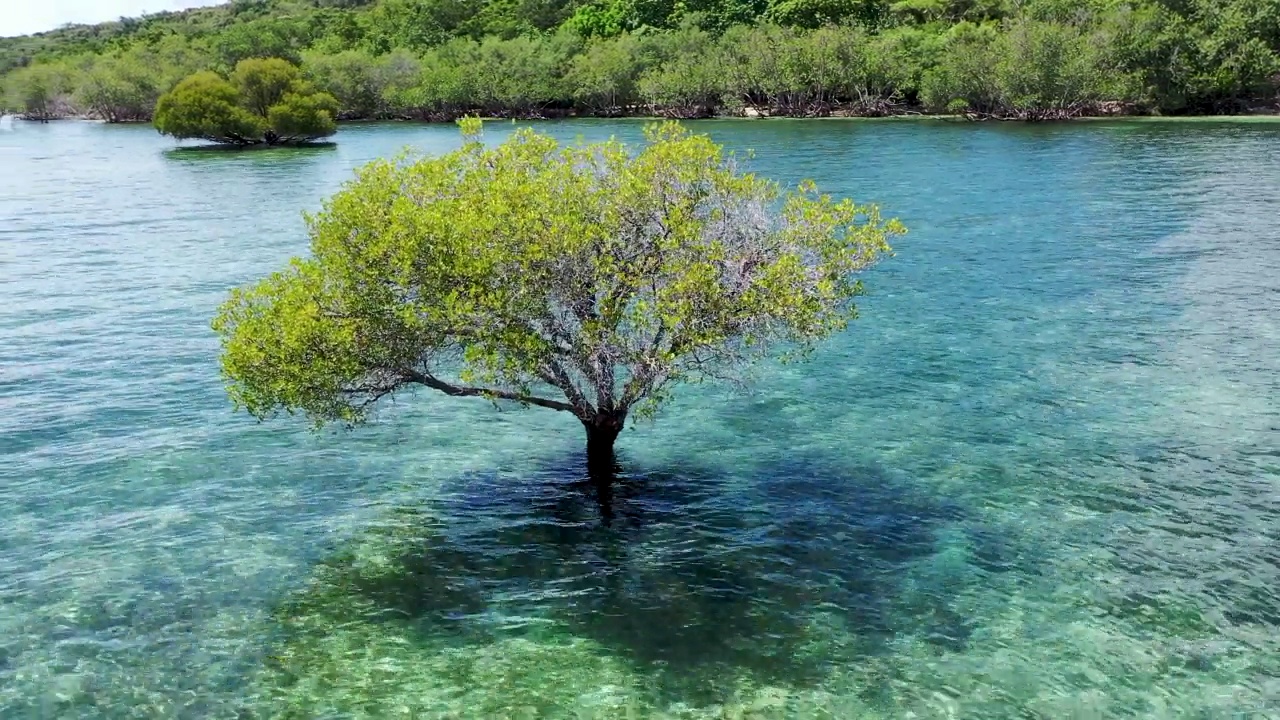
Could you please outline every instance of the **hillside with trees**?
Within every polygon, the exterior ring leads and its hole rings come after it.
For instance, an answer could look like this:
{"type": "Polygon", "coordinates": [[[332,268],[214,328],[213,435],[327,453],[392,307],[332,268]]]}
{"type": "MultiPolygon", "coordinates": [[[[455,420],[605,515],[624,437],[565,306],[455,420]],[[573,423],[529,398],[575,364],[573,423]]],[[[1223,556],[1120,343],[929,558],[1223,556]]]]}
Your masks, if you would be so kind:
{"type": "Polygon", "coordinates": [[[470,112],[499,117],[657,115],[686,118],[723,114],[806,116],[960,112],[974,118],[1051,119],[1110,114],[1202,114],[1276,111],[1280,72],[1280,0],[443,0],[238,0],[224,5],[88,26],[71,26],[35,36],[0,39],[0,88],[5,109],[37,120],[77,115],[112,121],[149,121],[160,97],[193,73],[209,70],[226,78],[243,59],[282,58],[298,66],[306,82],[337,99],[340,119],[451,119],[470,112]]]}

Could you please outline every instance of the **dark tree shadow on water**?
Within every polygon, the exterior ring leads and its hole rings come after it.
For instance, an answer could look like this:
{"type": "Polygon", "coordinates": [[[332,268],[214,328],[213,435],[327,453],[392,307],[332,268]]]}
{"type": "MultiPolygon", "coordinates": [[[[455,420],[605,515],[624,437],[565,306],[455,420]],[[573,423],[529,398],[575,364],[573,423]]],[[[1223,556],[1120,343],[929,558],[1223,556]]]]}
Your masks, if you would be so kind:
{"type": "Polygon", "coordinates": [[[816,461],[791,461],[739,477],[694,467],[623,473],[608,487],[580,474],[580,458],[518,477],[497,473],[462,477],[448,484],[441,502],[429,509],[402,509],[384,527],[391,563],[378,572],[359,571],[354,555],[341,553],[322,564],[329,588],[349,607],[373,608],[382,616],[408,622],[423,635],[453,634],[461,642],[490,642],[497,636],[527,631],[512,618],[538,618],[602,645],[655,678],[656,693],[692,702],[721,702],[727,690],[717,682],[746,673],[759,682],[797,686],[819,682],[833,666],[887,650],[887,642],[904,631],[930,639],[940,651],[962,649],[971,628],[948,605],[947,587],[924,593],[909,584],[911,566],[937,553],[937,530],[964,522],[963,508],[924,494],[916,485],[873,468],[848,469],[816,461]]]}
{"type": "Polygon", "coordinates": [[[175,156],[196,156],[207,153],[225,153],[234,154],[257,153],[274,153],[278,154],[295,153],[302,153],[332,150],[338,146],[335,142],[320,142],[269,145],[265,144],[244,145],[230,144],[215,144],[181,145],[164,150],[166,155],[175,156]]]}
{"type": "Polygon", "coordinates": [[[258,145],[246,147],[231,145],[186,145],[169,148],[163,151],[164,157],[173,162],[194,167],[217,166],[228,164],[267,164],[284,167],[315,162],[320,158],[335,151],[337,147],[335,142],[293,146],[276,146],[258,145]]]}

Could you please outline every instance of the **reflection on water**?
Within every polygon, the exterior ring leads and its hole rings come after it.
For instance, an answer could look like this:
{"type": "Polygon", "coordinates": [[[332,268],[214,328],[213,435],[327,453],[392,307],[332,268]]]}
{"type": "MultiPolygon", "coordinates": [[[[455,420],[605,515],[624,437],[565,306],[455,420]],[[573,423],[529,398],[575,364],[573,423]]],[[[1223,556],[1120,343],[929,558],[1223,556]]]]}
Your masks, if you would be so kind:
{"type": "Polygon", "coordinates": [[[337,142],[312,142],[298,145],[256,145],[212,144],[180,145],[166,150],[165,155],[169,157],[175,157],[187,155],[199,155],[205,153],[216,153],[220,152],[231,153],[267,152],[280,156],[337,149],[337,142]]]}
{"type": "Polygon", "coordinates": [[[164,150],[164,155],[167,159],[175,161],[211,161],[217,159],[234,159],[243,160],[252,158],[255,162],[286,163],[291,159],[306,158],[336,151],[338,145],[329,141],[296,146],[267,146],[263,145],[249,146],[206,144],[200,145],[181,145],[164,150]]]}
{"type": "MultiPolygon", "coordinates": [[[[843,666],[856,666],[864,656],[888,653],[898,635],[913,635],[941,651],[963,651],[971,630],[968,620],[949,605],[961,587],[991,569],[1010,569],[1015,558],[1001,556],[1008,545],[992,532],[967,534],[963,509],[875,468],[842,469],[838,464],[794,458],[782,465],[761,467],[751,477],[730,477],[690,465],[622,474],[609,494],[577,472],[582,461],[547,466],[528,476],[475,474],[448,484],[437,505],[396,510],[350,549],[324,561],[313,585],[278,611],[279,620],[292,631],[278,670],[286,695],[316,671],[348,674],[347,680],[325,693],[351,692],[345,701],[358,706],[359,668],[315,668],[318,650],[335,628],[366,623],[372,632],[399,635],[425,655],[418,662],[451,670],[450,656],[464,658],[472,648],[523,639],[542,644],[584,641],[632,674],[636,693],[626,698],[652,709],[687,703],[702,707],[733,702],[746,687],[812,688],[843,666]],[[912,570],[944,553],[940,538],[952,527],[949,542],[978,550],[925,586],[912,570]]],[[[546,676],[539,691],[550,694],[540,713],[568,713],[577,701],[546,676]]],[[[426,711],[432,699],[399,697],[417,711],[426,711]]],[[[535,665],[510,671],[538,677],[544,669],[535,665]]]]}

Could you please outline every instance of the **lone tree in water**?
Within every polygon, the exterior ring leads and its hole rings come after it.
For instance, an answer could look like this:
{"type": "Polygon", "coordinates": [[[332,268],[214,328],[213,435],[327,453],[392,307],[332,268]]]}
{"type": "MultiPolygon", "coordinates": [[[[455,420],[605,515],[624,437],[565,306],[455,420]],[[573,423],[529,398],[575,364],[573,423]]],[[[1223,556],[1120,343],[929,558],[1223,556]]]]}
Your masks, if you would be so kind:
{"type": "Polygon", "coordinates": [[[593,472],[612,469],[614,443],[629,416],[651,414],[679,382],[719,377],[781,345],[794,358],[856,317],[853,299],[863,291],[854,275],[889,250],[888,237],[905,231],[897,221],[882,221],[875,207],[834,200],[807,183],[786,194],[774,183],[738,171],[733,158],[704,136],[691,135],[674,123],[649,128],[647,145],[633,155],[618,141],[563,147],[552,138],[524,129],[494,148],[478,142],[479,120],[466,120],[464,148],[439,158],[374,161],[309,220],[312,254],[252,286],[234,291],[213,324],[223,343],[222,365],[232,399],[261,420],[282,411],[304,413],[317,424],[364,422],[377,400],[418,385],[454,396],[506,401],[572,413],[586,428],[588,464],[593,472]]]}
{"type": "Polygon", "coordinates": [[[317,91],[302,79],[298,68],[284,59],[242,59],[228,80],[209,70],[190,75],[157,101],[153,124],[162,133],[180,139],[195,138],[239,146],[300,144],[331,136],[336,132],[337,101],[329,94],[317,91]]]}

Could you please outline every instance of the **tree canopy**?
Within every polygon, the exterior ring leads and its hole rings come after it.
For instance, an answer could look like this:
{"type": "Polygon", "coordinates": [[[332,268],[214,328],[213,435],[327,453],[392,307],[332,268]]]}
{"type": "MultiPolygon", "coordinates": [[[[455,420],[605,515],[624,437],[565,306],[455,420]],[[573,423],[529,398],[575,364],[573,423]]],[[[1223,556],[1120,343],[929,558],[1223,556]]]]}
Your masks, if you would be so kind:
{"type": "Polygon", "coordinates": [[[243,145],[266,144],[272,145],[312,141],[335,133],[338,103],[331,95],[316,90],[302,79],[299,69],[281,58],[241,60],[228,80],[212,71],[197,72],[180,81],[174,89],[159,98],[153,123],[160,132],[178,138],[198,138],[221,143],[243,145]]]}
{"type": "Polygon", "coordinates": [[[315,423],[362,423],[380,399],[413,387],[569,412],[587,428],[589,457],[605,462],[628,416],[652,414],[678,383],[721,377],[779,348],[796,359],[857,316],[853,300],[864,291],[856,275],[889,251],[888,239],[905,230],[896,220],[883,221],[875,207],[831,198],[807,182],[789,191],[739,169],[736,159],[709,140],[669,123],[648,129],[648,144],[634,153],[618,141],[568,146],[525,128],[492,148],[478,141],[478,121],[466,121],[466,146],[446,156],[374,161],[309,219],[312,254],[252,286],[235,290],[213,323],[223,342],[222,367],[234,402],[261,419],[283,412],[307,414],[315,423]]]}

